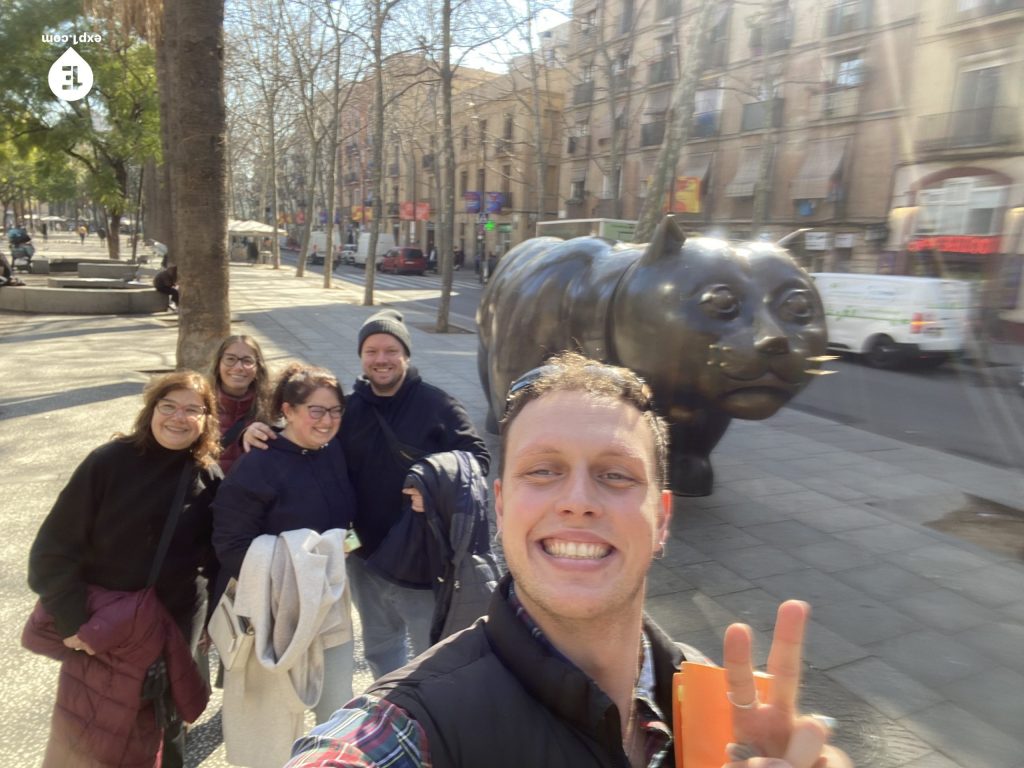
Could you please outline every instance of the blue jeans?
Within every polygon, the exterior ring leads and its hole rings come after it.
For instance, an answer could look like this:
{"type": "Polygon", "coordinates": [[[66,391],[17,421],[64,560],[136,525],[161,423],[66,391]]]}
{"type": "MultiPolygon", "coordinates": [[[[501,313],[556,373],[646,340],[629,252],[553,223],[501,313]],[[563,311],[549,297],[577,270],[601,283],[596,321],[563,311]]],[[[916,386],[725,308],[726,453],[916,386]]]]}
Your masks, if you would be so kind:
{"type": "Polygon", "coordinates": [[[406,634],[410,640],[414,656],[423,652],[430,646],[429,637],[435,600],[432,590],[421,590],[399,587],[370,570],[359,556],[346,557],[347,570],[353,601],[361,619],[365,658],[375,679],[405,665],[409,659],[406,649],[406,634]]]}

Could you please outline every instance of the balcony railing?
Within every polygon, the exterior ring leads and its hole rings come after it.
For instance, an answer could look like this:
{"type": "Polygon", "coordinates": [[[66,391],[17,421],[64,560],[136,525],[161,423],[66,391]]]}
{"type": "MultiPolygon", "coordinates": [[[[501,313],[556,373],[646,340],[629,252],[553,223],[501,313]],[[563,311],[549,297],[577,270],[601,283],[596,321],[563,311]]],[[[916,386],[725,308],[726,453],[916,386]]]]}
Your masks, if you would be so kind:
{"type": "Polygon", "coordinates": [[[512,150],[513,144],[511,139],[500,138],[495,140],[494,147],[495,155],[500,156],[507,156],[512,154],[512,150]]]}
{"type": "Polygon", "coordinates": [[[834,36],[861,31],[870,27],[871,21],[871,0],[863,0],[855,5],[848,3],[844,4],[838,3],[828,9],[826,19],[826,36],[834,36]]]}
{"type": "Polygon", "coordinates": [[[743,105],[740,131],[751,131],[780,126],[783,108],[783,98],[775,98],[764,101],[751,103],[743,105]]]}
{"type": "Polygon", "coordinates": [[[827,90],[815,97],[811,104],[811,118],[818,117],[822,119],[832,119],[853,117],[859,114],[861,88],[836,88],[827,90]]]}
{"type": "Polygon", "coordinates": [[[592,80],[577,84],[574,88],[573,93],[573,101],[574,105],[578,105],[588,103],[593,100],[594,90],[594,83],[592,80]]]}
{"type": "Polygon", "coordinates": [[[653,85],[672,81],[675,77],[676,70],[674,57],[668,56],[658,61],[654,61],[649,65],[648,76],[648,85],[653,85]]]}
{"type": "Polygon", "coordinates": [[[916,146],[918,152],[945,152],[953,150],[999,146],[1017,143],[1020,137],[1017,110],[1009,107],[987,107],[919,117],[916,146]]]}
{"type": "Polygon", "coordinates": [[[665,121],[660,121],[641,125],[641,147],[647,147],[660,145],[664,141],[665,129],[665,121]]]}
{"type": "Polygon", "coordinates": [[[963,0],[948,0],[947,23],[955,24],[1014,10],[1024,10],[1024,0],[974,0],[970,2],[963,0]]]}
{"type": "Polygon", "coordinates": [[[719,135],[720,127],[721,111],[709,111],[694,114],[691,129],[691,138],[696,139],[702,139],[709,138],[719,135]]]}

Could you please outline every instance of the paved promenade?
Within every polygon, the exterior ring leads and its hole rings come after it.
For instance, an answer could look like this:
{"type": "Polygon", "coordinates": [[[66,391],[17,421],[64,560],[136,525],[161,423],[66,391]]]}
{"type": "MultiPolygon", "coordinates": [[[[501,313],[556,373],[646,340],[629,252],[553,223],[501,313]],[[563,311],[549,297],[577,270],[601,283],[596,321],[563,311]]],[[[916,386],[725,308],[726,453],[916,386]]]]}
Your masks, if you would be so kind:
{"type": "MultiPolygon", "coordinates": [[[[648,609],[671,634],[719,656],[722,630],[732,621],[743,620],[755,627],[761,654],[766,651],[776,603],[787,596],[810,600],[814,610],[807,651],[804,706],[838,718],[837,742],[852,754],[857,765],[875,768],[1024,768],[1024,568],[1021,550],[998,553],[944,532],[946,524],[980,509],[990,517],[1024,506],[1024,480],[1020,474],[878,436],[788,409],[766,422],[734,422],[714,455],[716,492],[708,498],[678,500],[668,555],[655,564],[649,590],[648,609]]],[[[19,633],[34,600],[25,583],[27,552],[36,530],[75,466],[88,451],[131,423],[147,375],[173,368],[178,318],[170,313],[152,316],[44,316],[0,314],[0,455],[5,491],[1,494],[0,657],[0,765],[38,765],[46,737],[58,665],[20,650],[19,633]]],[[[233,330],[257,335],[275,367],[294,357],[329,367],[349,386],[360,370],[355,349],[358,327],[373,310],[359,305],[361,290],[321,288],[319,277],[296,280],[290,271],[239,265],[230,267],[233,330]]],[[[406,313],[413,340],[413,361],[425,378],[460,397],[482,432],[485,403],[476,375],[475,333],[432,334],[433,318],[398,290],[378,296],[406,313]]],[[[226,766],[220,741],[217,695],[190,741],[189,765],[226,766]]],[[[361,666],[356,689],[370,680],[361,666]]]]}

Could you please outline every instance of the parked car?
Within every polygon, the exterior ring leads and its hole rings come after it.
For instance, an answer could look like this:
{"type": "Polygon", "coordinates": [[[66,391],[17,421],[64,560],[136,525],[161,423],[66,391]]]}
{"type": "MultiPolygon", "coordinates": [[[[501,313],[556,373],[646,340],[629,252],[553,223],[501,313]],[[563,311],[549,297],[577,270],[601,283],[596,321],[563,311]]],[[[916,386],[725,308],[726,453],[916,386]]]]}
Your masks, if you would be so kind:
{"type": "Polygon", "coordinates": [[[341,263],[348,265],[354,265],[357,246],[352,243],[342,245],[340,259],[341,263]]]}
{"type": "Polygon", "coordinates": [[[378,268],[381,272],[410,273],[423,275],[427,268],[427,261],[422,251],[417,248],[405,247],[391,248],[385,255],[378,268]]]}

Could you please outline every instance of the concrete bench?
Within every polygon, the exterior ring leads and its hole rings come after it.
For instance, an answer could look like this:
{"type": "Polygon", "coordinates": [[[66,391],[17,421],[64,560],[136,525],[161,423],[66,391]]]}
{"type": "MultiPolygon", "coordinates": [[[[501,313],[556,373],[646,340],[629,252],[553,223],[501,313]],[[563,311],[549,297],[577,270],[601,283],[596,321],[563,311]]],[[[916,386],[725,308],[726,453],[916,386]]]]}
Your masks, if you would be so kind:
{"type": "Polygon", "coordinates": [[[150,287],[123,287],[119,289],[101,288],[59,288],[36,286],[0,286],[0,311],[10,311],[43,314],[97,315],[102,314],[149,314],[167,311],[167,298],[150,287]]]}
{"type": "Polygon", "coordinates": [[[152,285],[146,282],[128,281],[120,279],[96,277],[48,277],[46,287],[55,288],[111,289],[116,290],[146,288],[152,289],[152,285]]]}
{"type": "Polygon", "coordinates": [[[128,264],[115,262],[109,263],[91,263],[83,262],[78,265],[77,273],[80,278],[97,278],[126,279],[134,277],[138,269],[138,265],[129,263],[128,264]]]}

